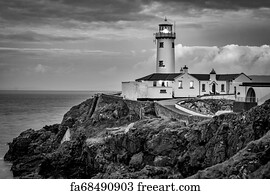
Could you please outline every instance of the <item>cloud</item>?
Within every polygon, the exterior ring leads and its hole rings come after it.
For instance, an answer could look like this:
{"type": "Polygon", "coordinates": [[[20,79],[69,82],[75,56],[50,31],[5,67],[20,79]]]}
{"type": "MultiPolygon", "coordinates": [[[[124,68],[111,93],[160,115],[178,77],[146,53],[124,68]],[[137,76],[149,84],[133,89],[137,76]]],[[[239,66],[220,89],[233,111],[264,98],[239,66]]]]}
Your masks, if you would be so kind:
{"type": "MultiPolygon", "coordinates": [[[[4,0],[0,0],[0,17],[5,20],[19,23],[23,21],[33,23],[45,23],[49,24],[54,23],[68,23],[72,20],[90,22],[106,22],[129,21],[144,21],[165,16],[160,14],[166,13],[168,14],[172,12],[180,14],[184,13],[186,14],[193,13],[194,9],[199,10],[209,9],[222,10],[256,9],[263,8],[270,8],[270,2],[267,0],[208,0],[132,0],[134,1],[126,0],[78,0],[29,0],[25,1],[17,0],[8,1],[4,0]]],[[[69,23],[73,25],[76,23],[69,23]]]]}
{"type": "Polygon", "coordinates": [[[6,53],[6,54],[9,52],[13,52],[32,53],[40,53],[57,54],[55,55],[64,54],[85,54],[90,55],[88,54],[103,55],[113,56],[118,55],[121,53],[112,51],[98,50],[80,49],[73,49],[55,48],[24,48],[0,47],[0,51],[2,51],[6,53]]]}
{"type": "Polygon", "coordinates": [[[103,22],[128,21],[136,21],[152,17],[151,15],[141,14],[139,13],[143,8],[143,3],[139,0],[130,1],[124,0],[113,0],[115,1],[107,0],[82,0],[78,1],[70,0],[28,0],[23,2],[20,0],[14,0],[10,1],[0,0],[0,9],[1,17],[6,20],[9,20],[14,22],[19,21],[30,21],[34,23],[42,22],[43,23],[50,23],[54,21],[59,22],[59,20],[64,21],[73,20],[91,22],[103,22]]]}
{"type": "Polygon", "coordinates": [[[201,47],[197,46],[193,47],[183,46],[180,44],[176,46],[176,69],[179,70],[181,66],[187,65],[192,73],[209,73],[213,67],[217,73],[239,73],[243,72],[247,74],[270,74],[270,45],[264,45],[259,47],[253,46],[245,46],[231,45],[227,45],[223,47],[215,47],[217,46],[209,47],[201,47]]]}
{"type": "MultiPolygon", "coordinates": [[[[254,23],[262,23],[262,26],[267,26],[259,32],[264,32],[266,38],[270,28],[267,24],[270,17],[269,12],[270,2],[265,0],[254,1],[248,0],[181,0],[113,0],[38,0],[28,0],[24,1],[18,0],[14,0],[8,1],[4,0],[0,0],[0,27],[2,31],[0,35],[0,41],[16,43],[21,42],[38,42],[49,43],[52,41],[62,42],[71,41],[82,41],[92,39],[120,39],[124,37],[131,39],[135,37],[143,37],[150,36],[157,23],[166,15],[173,20],[177,20],[177,28],[187,30],[193,29],[201,31],[211,25],[219,26],[228,26],[227,21],[232,21],[231,18],[222,18],[226,13],[231,11],[235,12],[240,11],[253,10],[249,12],[252,22],[244,25],[249,26],[257,31],[258,27],[254,26],[254,23]],[[256,20],[253,18],[262,18],[266,21],[256,20]]],[[[237,24],[236,31],[244,28],[239,21],[237,24]]],[[[236,21],[240,18],[236,14],[236,21]]]]}
{"type": "Polygon", "coordinates": [[[71,41],[86,40],[90,38],[86,36],[73,36],[75,37],[69,36],[64,36],[66,35],[59,36],[53,35],[41,34],[31,31],[25,31],[25,32],[9,34],[0,34],[0,40],[11,41],[15,41],[30,42],[55,41],[71,41]]]}
{"type": "Polygon", "coordinates": [[[48,67],[44,65],[40,64],[39,64],[35,67],[34,68],[35,72],[38,73],[44,73],[48,71],[48,67]]]}
{"type": "Polygon", "coordinates": [[[167,3],[172,3],[182,5],[190,6],[194,6],[201,9],[209,8],[210,9],[243,9],[248,8],[252,9],[266,7],[270,7],[270,2],[267,0],[256,0],[258,1],[250,0],[153,0],[154,2],[167,3]]]}

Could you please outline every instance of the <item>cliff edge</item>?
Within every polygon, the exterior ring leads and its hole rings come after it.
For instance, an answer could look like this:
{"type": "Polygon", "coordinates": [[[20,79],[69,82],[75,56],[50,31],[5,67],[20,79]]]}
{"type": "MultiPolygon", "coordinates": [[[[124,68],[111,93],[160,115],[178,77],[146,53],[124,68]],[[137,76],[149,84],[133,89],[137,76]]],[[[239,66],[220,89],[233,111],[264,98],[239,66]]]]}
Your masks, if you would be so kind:
{"type": "Polygon", "coordinates": [[[30,129],[23,132],[9,144],[9,150],[5,156],[5,160],[13,162],[12,171],[15,177],[26,178],[158,178],[269,178],[270,174],[270,136],[269,132],[270,124],[270,100],[266,101],[263,105],[255,107],[246,112],[222,114],[207,120],[187,124],[183,121],[158,115],[153,102],[140,102],[125,100],[115,96],[99,95],[71,108],[64,116],[61,124],[46,126],[42,129],[37,131],[30,129]],[[70,137],[62,141],[68,130],[70,137]]]}

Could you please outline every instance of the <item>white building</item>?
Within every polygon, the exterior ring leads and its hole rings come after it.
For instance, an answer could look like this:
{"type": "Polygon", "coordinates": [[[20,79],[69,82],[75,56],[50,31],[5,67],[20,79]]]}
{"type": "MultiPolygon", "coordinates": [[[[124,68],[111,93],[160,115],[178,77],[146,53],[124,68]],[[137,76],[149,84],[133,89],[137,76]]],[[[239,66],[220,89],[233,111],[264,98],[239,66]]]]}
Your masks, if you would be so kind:
{"type": "Polygon", "coordinates": [[[157,49],[156,68],[156,72],[159,73],[174,73],[175,71],[175,60],[174,41],[176,37],[176,33],[173,30],[173,25],[168,22],[166,18],[165,19],[164,23],[160,24],[159,25],[159,30],[160,31],[155,34],[157,49]]]}
{"type": "Polygon", "coordinates": [[[122,82],[122,94],[123,98],[135,100],[160,99],[167,99],[181,97],[195,97],[202,96],[205,98],[211,97],[232,99],[242,101],[247,101],[252,102],[259,101],[259,104],[266,100],[267,96],[269,97],[270,91],[270,78],[268,82],[260,82],[260,83],[252,81],[252,78],[243,73],[231,74],[216,74],[214,69],[208,74],[193,74],[188,72],[188,67],[184,66],[179,73],[175,73],[175,59],[174,42],[176,35],[173,29],[173,25],[171,24],[165,19],[165,23],[159,24],[159,32],[155,34],[157,46],[156,73],[151,74],[133,81],[127,82],[122,82]]]}

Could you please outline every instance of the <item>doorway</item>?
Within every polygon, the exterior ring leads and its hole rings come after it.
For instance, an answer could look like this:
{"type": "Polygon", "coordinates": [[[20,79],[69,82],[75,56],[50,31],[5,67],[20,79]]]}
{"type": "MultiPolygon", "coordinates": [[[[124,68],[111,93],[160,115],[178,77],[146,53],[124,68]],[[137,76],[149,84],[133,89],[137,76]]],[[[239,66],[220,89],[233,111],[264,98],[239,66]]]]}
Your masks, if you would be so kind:
{"type": "Polygon", "coordinates": [[[256,94],[253,88],[249,88],[246,96],[246,102],[256,102],[256,94]]]}
{"type": "Polygon", "coordinates": [[[216,85],[217,84],[213,83],[212,88],[212,93],[215,94],[216,94],[216,85]]]}

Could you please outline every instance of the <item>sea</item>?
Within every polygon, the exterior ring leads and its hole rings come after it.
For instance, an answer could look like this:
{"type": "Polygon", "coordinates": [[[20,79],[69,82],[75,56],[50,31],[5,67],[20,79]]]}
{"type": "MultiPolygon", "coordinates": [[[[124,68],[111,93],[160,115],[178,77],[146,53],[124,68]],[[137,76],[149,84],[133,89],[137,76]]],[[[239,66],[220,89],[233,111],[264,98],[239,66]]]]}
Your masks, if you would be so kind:
{"type": "Polygon", "coordinates": [[[8,150],[8,146],[7,143],[10,142],[22,132],[26,130],[31,128],[36,130],[40,129],[44,126],[59,123],[61,123],[63,117],[66,112],[73,106],[78,104],[91,97],[97,93],[111,93],[107,91],[105,92],[99,91],[0,91],[0,179],[13,179],[12,172],[10,171],[11,163],[5,162],[3,159],[5,154],[8,150]]]}

